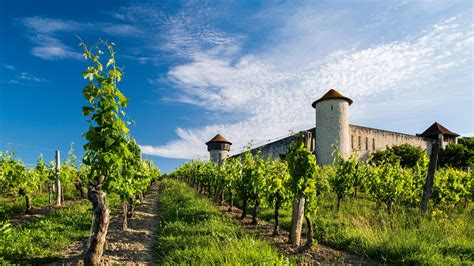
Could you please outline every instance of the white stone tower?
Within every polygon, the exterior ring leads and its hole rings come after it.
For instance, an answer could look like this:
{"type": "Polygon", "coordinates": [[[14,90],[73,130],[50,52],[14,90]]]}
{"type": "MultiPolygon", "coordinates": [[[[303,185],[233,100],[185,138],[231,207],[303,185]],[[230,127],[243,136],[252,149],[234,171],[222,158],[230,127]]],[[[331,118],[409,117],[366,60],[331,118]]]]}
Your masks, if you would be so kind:
{"type": "Polygon", "coordinates": [[[230,145],[231,147],[232,143],[226,140],[222,135],[218,134],[209,141],[206,144],[210,153],[210,160],[221,165],[222,161],[226,158],[227,158],[230,150],[230,145]]]}
{"type": "Polygon", "coordinates": [[[350,154],[349,112],[349,105],[351,105],[353,101],[332,89],[319,99],[315,101],[312,105],[316,110],[316,135],[315,139],[316,145],[316,157],[318,165],[322,166],[332,164],[336,153],[333,152],[338,148],[343,158],[348,158],[350,154]]]}

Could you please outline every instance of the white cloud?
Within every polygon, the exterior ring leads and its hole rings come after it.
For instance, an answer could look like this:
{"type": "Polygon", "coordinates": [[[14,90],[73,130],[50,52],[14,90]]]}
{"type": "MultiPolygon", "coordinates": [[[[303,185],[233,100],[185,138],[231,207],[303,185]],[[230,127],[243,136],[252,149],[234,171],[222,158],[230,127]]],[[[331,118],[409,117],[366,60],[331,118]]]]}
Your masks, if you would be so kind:
{"type": "MultiPolygon", "coordinates": [[[[314,111],[309,104],[328,90],[334,88],[360,102],[371,97],[379,97],[385,93],[395,94],[420,90],[446,73],[472,61],[472,48],[474,41],[472,26],[461,26],[452,18],[432,26],[420,35],[398,41],[375,44],[369,47],[335,51],[323,59],[311,57],[311,53],[299,60],[306,63],[295,67],[289,67],[284,63],[278,63],[280,55],[274,54],[271,61],[257,55],[239,55],[228,52],[226,57],[211,50],[201,49],[200,45],[192,46],[186,56],[191,62],[173,67],[168,74],[169,80],[175,84],[178,89],[176,100],[181,102],[194,104],[225,116],[233,117],[237,113],[245,116],[240,122],[227,124],[216,124],[194,129],[177,129],[178,139],[157,147],[146,145],[141,146],[144,154],[175,158],[187,158],[206,157],[207,153],[204,143],[219,132],[234,143],[232,151],[237,152],[252,139],[257,145],[272,139],[288,135],[289,130],[296,131],[309,128],[314,126],[314,111]]],[[[189,39],[180,39],[177,43],[173,38],[172,45],[166,47],[187,47],[189,39]]],[[[353,114],[359,115],[364,106],[352,105],[353,114]]],[[[206,41],[206,36],[200,37],[206,41]]]]}
{"type": "Polygon", "coordinates": [[[8,70],[8,73],[4,73],[5,75],[9,77],[7,81],[0,81],[0,82],[4,83],[13,84],[29,84],[41,82],[46,82],[47,80],[27,72],[21,72],[14,67],[14,66],[7,64],[0,64],[0,66],[1,66],[7,70],[8,70]]]}
{"type": "Polygon", "coordinates": [[[59,38],[57,34],[64,33],[78,33],[88,31],[99,31],[109,35],[117,36],[137,36],[143,32],[136,27],[126,24],[98,23],[84,23],[68,20],[64,20],[42,17],[28,17],[20,20],[23,25],[30,31],[29,38],[36,46],[31,49],[31,54],[37,57],[47,60],[74,59],[81,59],[82,57],[81,53],[77,52],[72,48],[63,43],[59,38]]]}
{"type": "Polygon", "coordinates": [[[17,76],[16,78],[20,80],[28,81],[39,82],[45,82],[46,80],[46,79],[38,77],[26,72],[23,72],[18,75],[17,76]]]}
{"type": "Polygon", "coordinates": [[[8,70],[13,71],[15,70],[14,66],[7,64],[1,64],[4,68],[8,70]]]}

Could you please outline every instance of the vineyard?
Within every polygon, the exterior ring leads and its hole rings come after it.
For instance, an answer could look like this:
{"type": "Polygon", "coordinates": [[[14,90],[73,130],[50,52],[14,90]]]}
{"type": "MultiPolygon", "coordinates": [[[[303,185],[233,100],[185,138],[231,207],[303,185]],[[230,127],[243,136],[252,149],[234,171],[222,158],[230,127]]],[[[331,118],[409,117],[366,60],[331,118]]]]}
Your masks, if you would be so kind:
{"type": "Polygon", "coordinates": [[[259,219],[271,222],[274,226],[272,235],[278,235],[281,227],[290,230],[289,242],[295,241],[295,233],[302,234],[295,229],[295,201],[297,210],[302,201],[304,205],[302,215],[305,219],[306,243],[299,243],[299,236],[294,244],[300,245],[299,252],[312,247],[315,242],[356,253],[384,263],[395,264],[441,264],[448,265],[473,263],[474,239],[474,225],[472,221],[474,188],[473,173],[451,168],[441,168],[435,174],[433,191],[430,201],[430,208],[428,213],[420,213],[419,207],[428,169],[428,159],[425,154],[411,167],[403,167],[398,159],[394,161],[380,160],[377,154],[365,164],[360,162],[353,156],[345,160],[338,156],[334,166],[318,167],[310,151],[301,143],[292,143],[292,150],[284,161],[267,161],[258,154],[253,154],[248,151],[239,157],[226,159],[220,167],[216,164],[197,161],[187,163],[174,171],[171,176],[187,183],[201,194],[206,195],[218,204],[226,203],[229,207],[228,212],[234,211],[234,205],[242,209],[241,219],[251,210],[252,224],[257,225],[259,219]]]}
{"type": "MultiPolygon", "coordinates": [[[[297,135],[286,157],[279,160],[268,160],[259,153],[245,152],[217,163],[200,161],[186,162],[169,174],[162,174],[152,161],[143,159],[140,147],[132,136],[129,127],[132,123],[125,112],[129,99],[117,88],[124,72],[116,65],[114,44],[102,41],[90,47],[81,41],[85,59],[90,63],[82,74],[86,82],[83,92],[85,103],[81,111],[89,126],[83,134],[86,141],[83,158],[77,159],[72,143],[65,161],[60,162],[58,151],[56,162],[47,163],[41,155],[34,167],[28,167],[10,150],[0,151],[0,264],[83,263],[87,265],[134,262],[141,258],[147,258],[147,264],[196,264],[200,265],[231,264],[268,264],[287,265],[320,263],[461,265],[474,264],[474,172],[469,170],[463,157],[455,166],[449,159],[454,156],[448,148],[440,156],[441,168],[432,165],[424,150],[401,146],[375,152],[366,162],[359,161],[356,154],[346,159],[338,154],[332,165],[319,167],[313,152],[308,147],[308,134],[297,135]],[[270,226],[272,231],[263,238],[262,230],[270,226]],[[427,181],[431,171],[434,175],[432,187],[427,181]],[[322,256],[322,250],[335,255],[331,258],[322,256]],[[137,248],[121,253],[131,245],[137,248]],[[410,160],[402,154],[413,154],[410,160]]],[[[472,156],[472,149],[465,149],[467,156],[472,156]]]]}

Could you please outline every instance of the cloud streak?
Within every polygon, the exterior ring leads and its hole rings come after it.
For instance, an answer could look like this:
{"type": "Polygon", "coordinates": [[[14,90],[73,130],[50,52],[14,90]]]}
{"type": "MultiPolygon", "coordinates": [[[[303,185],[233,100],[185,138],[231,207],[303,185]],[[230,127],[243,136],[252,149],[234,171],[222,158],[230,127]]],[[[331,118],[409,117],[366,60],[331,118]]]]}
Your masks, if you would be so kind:
{"type": "Polygon", "coordinates": [[[69,34],[73,33],[77,34],[82,32],[91,31],[96,32],[96,31],[115,36],[119,36],[136,37],[143,33],[141,30],[131,25],[125,24],[101,23],[82,23],[70,20],[63,20],[37,16],[35,17],[27,17],[19,20],[28,30],[29,34],[29,38],[35,45],[31,50],[31,54],[42,59],[47,60],[78,59],[82,58],[81,53],[77,52],[72,48],[59,39],[59,34],[69,33],[69,34]]]}
{"type": "MultiPolygon", "coordinates": [[[[191,53],[185,55],[191,62],[176,66],[168,72],[168,81],[176,85],[178,91],[175,99],[180,102],[196,105],[213,112],[218,112],[223,116],[233,117],[236,113],[245,116],[240,122],[228,124],[215,124],[195,129],[176,129],[177,139],[162,146],[141,145],[143,153],[165,157],[189,159],[208,156],[204,143],[217,133],[221,133],[234,143],[233,152],[237,152],[252,139],[257,145],[288,134],[289,130],[296,131],[314,127],[314,111],[309,105],[329,89],[335,88],[362,104],[370,97],[379,97],[386,93],[398,94],[407,91],[424,91],[425,86],[435,81],[441,76],[472,61],[471,50],[474,40],[471,26],[463,26],[457,23],[456,18],[451,18],[440,22],[428,28],[421,34],[412,36],[403,40],[381,43],[364,48],[356,48],[334,51],[322,59],[300,58],[306,63],[290,68],[284,63],[277,63],[282,56],[274,54],[271,61],[257,54],[242,54],[231,53],[226,56],[219,56],[213,50],[191,49],[191,53]]],[[[361,115],[364,105],[351,107],[354,115],[361,115]]],[[[239,52],[240,47],[231,48],[239,52]]]]}

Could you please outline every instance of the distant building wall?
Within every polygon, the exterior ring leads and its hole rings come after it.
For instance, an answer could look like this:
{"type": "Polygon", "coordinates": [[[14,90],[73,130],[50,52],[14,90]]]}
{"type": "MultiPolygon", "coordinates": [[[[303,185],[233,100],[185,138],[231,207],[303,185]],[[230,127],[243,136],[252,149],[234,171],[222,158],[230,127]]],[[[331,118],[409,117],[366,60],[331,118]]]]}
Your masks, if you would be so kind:
{"type": "Polygon", "coordinates": [[[358,152],[361,159],[366,160],[374,150],[384,150],[388,147],[404,144],[409,144],[420,147],[426,150],[429,155],[431,151],[431,142],[424,138],[406,134],[370,128],[354,125],[350,125],[350,145],[352,154],[358,152]]]}
{"type": "MultiPolygon", "coordinates": [[[[351,155],[358,151],[361,160],[366,160],[374,150],[384,150],[388,147],[407,143],[425,149],[429,155],[431,151],[431,141],[421,137],[400,133],[377,129],[354,125],[349,125],[349,131],[350,137],[349,142],[351,155]]],[[[262,146],[251,149],[252,153],[256,153],[258,149],[265,158],[269,158],[273,160],[278,159],[285,155],[289,152],[290,143],[296,139],[293,135],[262,146]]],[[[313,137],[312,150],[317,146],[314,137],[317,129],[315,128],[307,130],[312,132],[313,137]]],[[[232,157],[238,156],[241,154],[237,154],[232,157]]]]}
{"type": "MultiPolygon", "coordinates": [[[[297,137],[293,136],[291,136],[266,144],[252,149],[251,151],[254,155],[257,151],[260,151],[261,155],[265,158],[267,158],[273,160],[281,159],[283,155],[284,157],[289,151],[289,150],[291,142],[295,141],[297,137]]],[[[314,128],[313,128],[308,130],[308,131],[312,131],[313,137],[313,141],[312,145],[311,150],[314,150],[314,128]]],[[[241,154],[239,154],[233,156],[238,156],[241,154]]]]}

